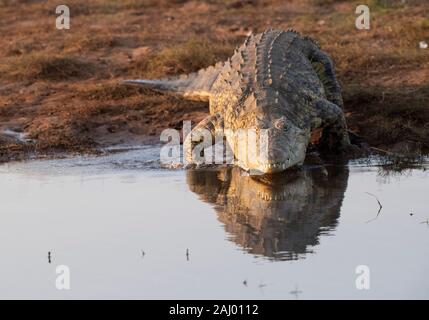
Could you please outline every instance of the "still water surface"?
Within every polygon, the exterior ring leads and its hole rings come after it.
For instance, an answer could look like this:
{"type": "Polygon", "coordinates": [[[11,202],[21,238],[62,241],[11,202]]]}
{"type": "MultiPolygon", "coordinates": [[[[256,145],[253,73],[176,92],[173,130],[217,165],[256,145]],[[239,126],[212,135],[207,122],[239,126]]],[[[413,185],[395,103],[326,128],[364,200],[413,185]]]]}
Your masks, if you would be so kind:
{"type": "Polygon", "coordinates": [[[4,164],[0,166],[0,298],[84,298],[237,299],[424,298],[429,299],[429,211],[428,202],[429,172],[420,167],[400,174],[386,175],[375,166],[352,164],[346,166],[308,167],[294,174],[282,175],[273,180],[252,179],[234,168],[195,170],[168,170],[159,168],[156,159],[160,156],[157,148],[144,148],[102,157],[78,157],[56,160],[42,160],[4,164]],[[58,290],[55,285],[57,265],[67,265],[70,270],[70,290],[58,290]],[[370,270],[370,290],[356,289],[356,268],[365,264],[370,270]],[[378,216],[379,205],[376,196],[384,206],[378,216]],[[51,250],[51,264],[47,259],[51,250]]]}

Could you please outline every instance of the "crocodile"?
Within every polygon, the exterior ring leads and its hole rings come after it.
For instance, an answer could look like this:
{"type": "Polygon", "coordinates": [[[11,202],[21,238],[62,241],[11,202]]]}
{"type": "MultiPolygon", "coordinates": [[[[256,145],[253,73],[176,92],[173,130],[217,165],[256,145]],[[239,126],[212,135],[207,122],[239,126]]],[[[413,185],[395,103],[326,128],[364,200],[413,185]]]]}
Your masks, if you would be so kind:
{"type": "Polygon", "coordinates": [[[311,140],[311,133],[318,129],[322,132],[318,146],[322,149],[331,152],[345,151],[351,146],[343,109],[343,104],[340,85],[336,78],[333,63],[329,55],[323,51],[315,40],[292,29],[286,31],[269,29],[262,33],[250,35],[228,60],[191,74],[162,79],[124,80],[124,84],[140,85],[162,91],[174,92],[189,100],[209,101],[210,114],[193,128],[191,134],[187,135],[185,142],[192,144],[186,155],[187,160],[193,162],[193,148],[206,131],[210,133],[213,142],[220,133],[225,135],[227,144],[231,147],[237,164],[243,169],[263,174],[283,171],[289,168],[303,163],[311,140]],[[264,150],[264,156],[247,152],[241,136],[235,133],[241,130],[253,130],[267,138],[257,141],[258,150],[264,150]]]}

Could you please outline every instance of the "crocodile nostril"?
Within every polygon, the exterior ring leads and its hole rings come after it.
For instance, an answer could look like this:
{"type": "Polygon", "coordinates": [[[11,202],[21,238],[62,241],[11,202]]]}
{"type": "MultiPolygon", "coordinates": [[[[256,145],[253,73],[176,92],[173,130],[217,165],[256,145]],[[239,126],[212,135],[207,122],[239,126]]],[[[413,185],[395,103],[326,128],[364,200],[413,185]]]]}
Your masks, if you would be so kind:
{"type": "Polygon", "coordinates": [[[286,128],[286,117],[283,116],[279,118],[274,121],[274,125],[276,129],[282,130],[286,128]]]}

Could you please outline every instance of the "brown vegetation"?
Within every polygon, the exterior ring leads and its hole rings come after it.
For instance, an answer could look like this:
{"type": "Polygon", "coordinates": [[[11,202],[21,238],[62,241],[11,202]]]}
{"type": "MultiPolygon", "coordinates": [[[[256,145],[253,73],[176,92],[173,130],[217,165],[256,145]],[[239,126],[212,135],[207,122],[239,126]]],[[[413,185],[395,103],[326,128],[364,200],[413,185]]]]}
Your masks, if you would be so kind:
{"type": "MultiPolygon", "coordinates": [[[[400,1],[376,0],[369,1],[371,12],[371,30],[357,30],[354,25],[357,1],[314,0],[298,1],[269,0],[265,1],[215,0],[198,1],[194,0],[154,1],[123,0],[68,1],[71,12],[71,30],[56,30],[55,23],[57,1],[0,0],[0,132],[7,129],[26,133],[28,138],[36,142],[30,147],[40,151],[64,149],[77,151],[88,150],[94,146],[118,143],[139,143],[157,139],[161,130],[168,127],[179,127],[182,120],[200,121],[208,111],[207,104],[184,101],[176,97],[147,90],[118,86],[121,79],[141,77],[156,77],[194,71],[225,59],[249,32],[259,32],[268,27],[285,29],[293,27],[302,33],[314,37],[334,59],[339,79],[342,83],[347,117],[350,128],[373,146],[386,149],[410,142],[429,148],[429,49],[419,49],[419,41],[429,42],[429,7],[426,1],[407,1],[405,5],[400,1]]],[[[0,159],[29,149],[29,145],[0,136],[0,159]]]]}

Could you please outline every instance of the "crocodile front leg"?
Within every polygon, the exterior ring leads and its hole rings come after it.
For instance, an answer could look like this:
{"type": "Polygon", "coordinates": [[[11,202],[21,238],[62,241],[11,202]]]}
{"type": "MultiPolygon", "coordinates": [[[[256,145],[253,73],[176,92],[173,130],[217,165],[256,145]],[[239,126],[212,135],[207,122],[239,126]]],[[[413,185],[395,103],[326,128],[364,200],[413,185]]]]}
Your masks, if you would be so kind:
{"type": "Polygon", "coordinates": [[[335,73],[334,66],[332,60],[329,55],[313,45],[311,49],[308,54],[308,57],[312,64],[319,64],[321,67],[321,73],[318,73],[320,79],[324,86],[326,95],[329,101],[330,101],[338,106],[342,109],[343,107],[343,103],[340,84],[336,78],[335,73]]]}
{"type": "Polygon", "coordinates": [[[349,138],[345,119],[344,114],[341,108],[335,104],[325,99],[321,99],[316,104],[316,108],[317,118],[321,121],[321,125],[324,129],[319,144],[322,149],[332,150],[343,151],[347,150],[350,146],[350,142],[349,138]]]}
{"type": "Polygon", "coordinates": [[[185,150],[185,158],[187,164],[200,164],[204,163],[204,149],[214,144],[215,142],[216,135],[218,131],[223,129],[223,118],[219,114],[215,114],[207,117],[200,122],[196,126],[186,138],[184,142],[185,150]]]}

